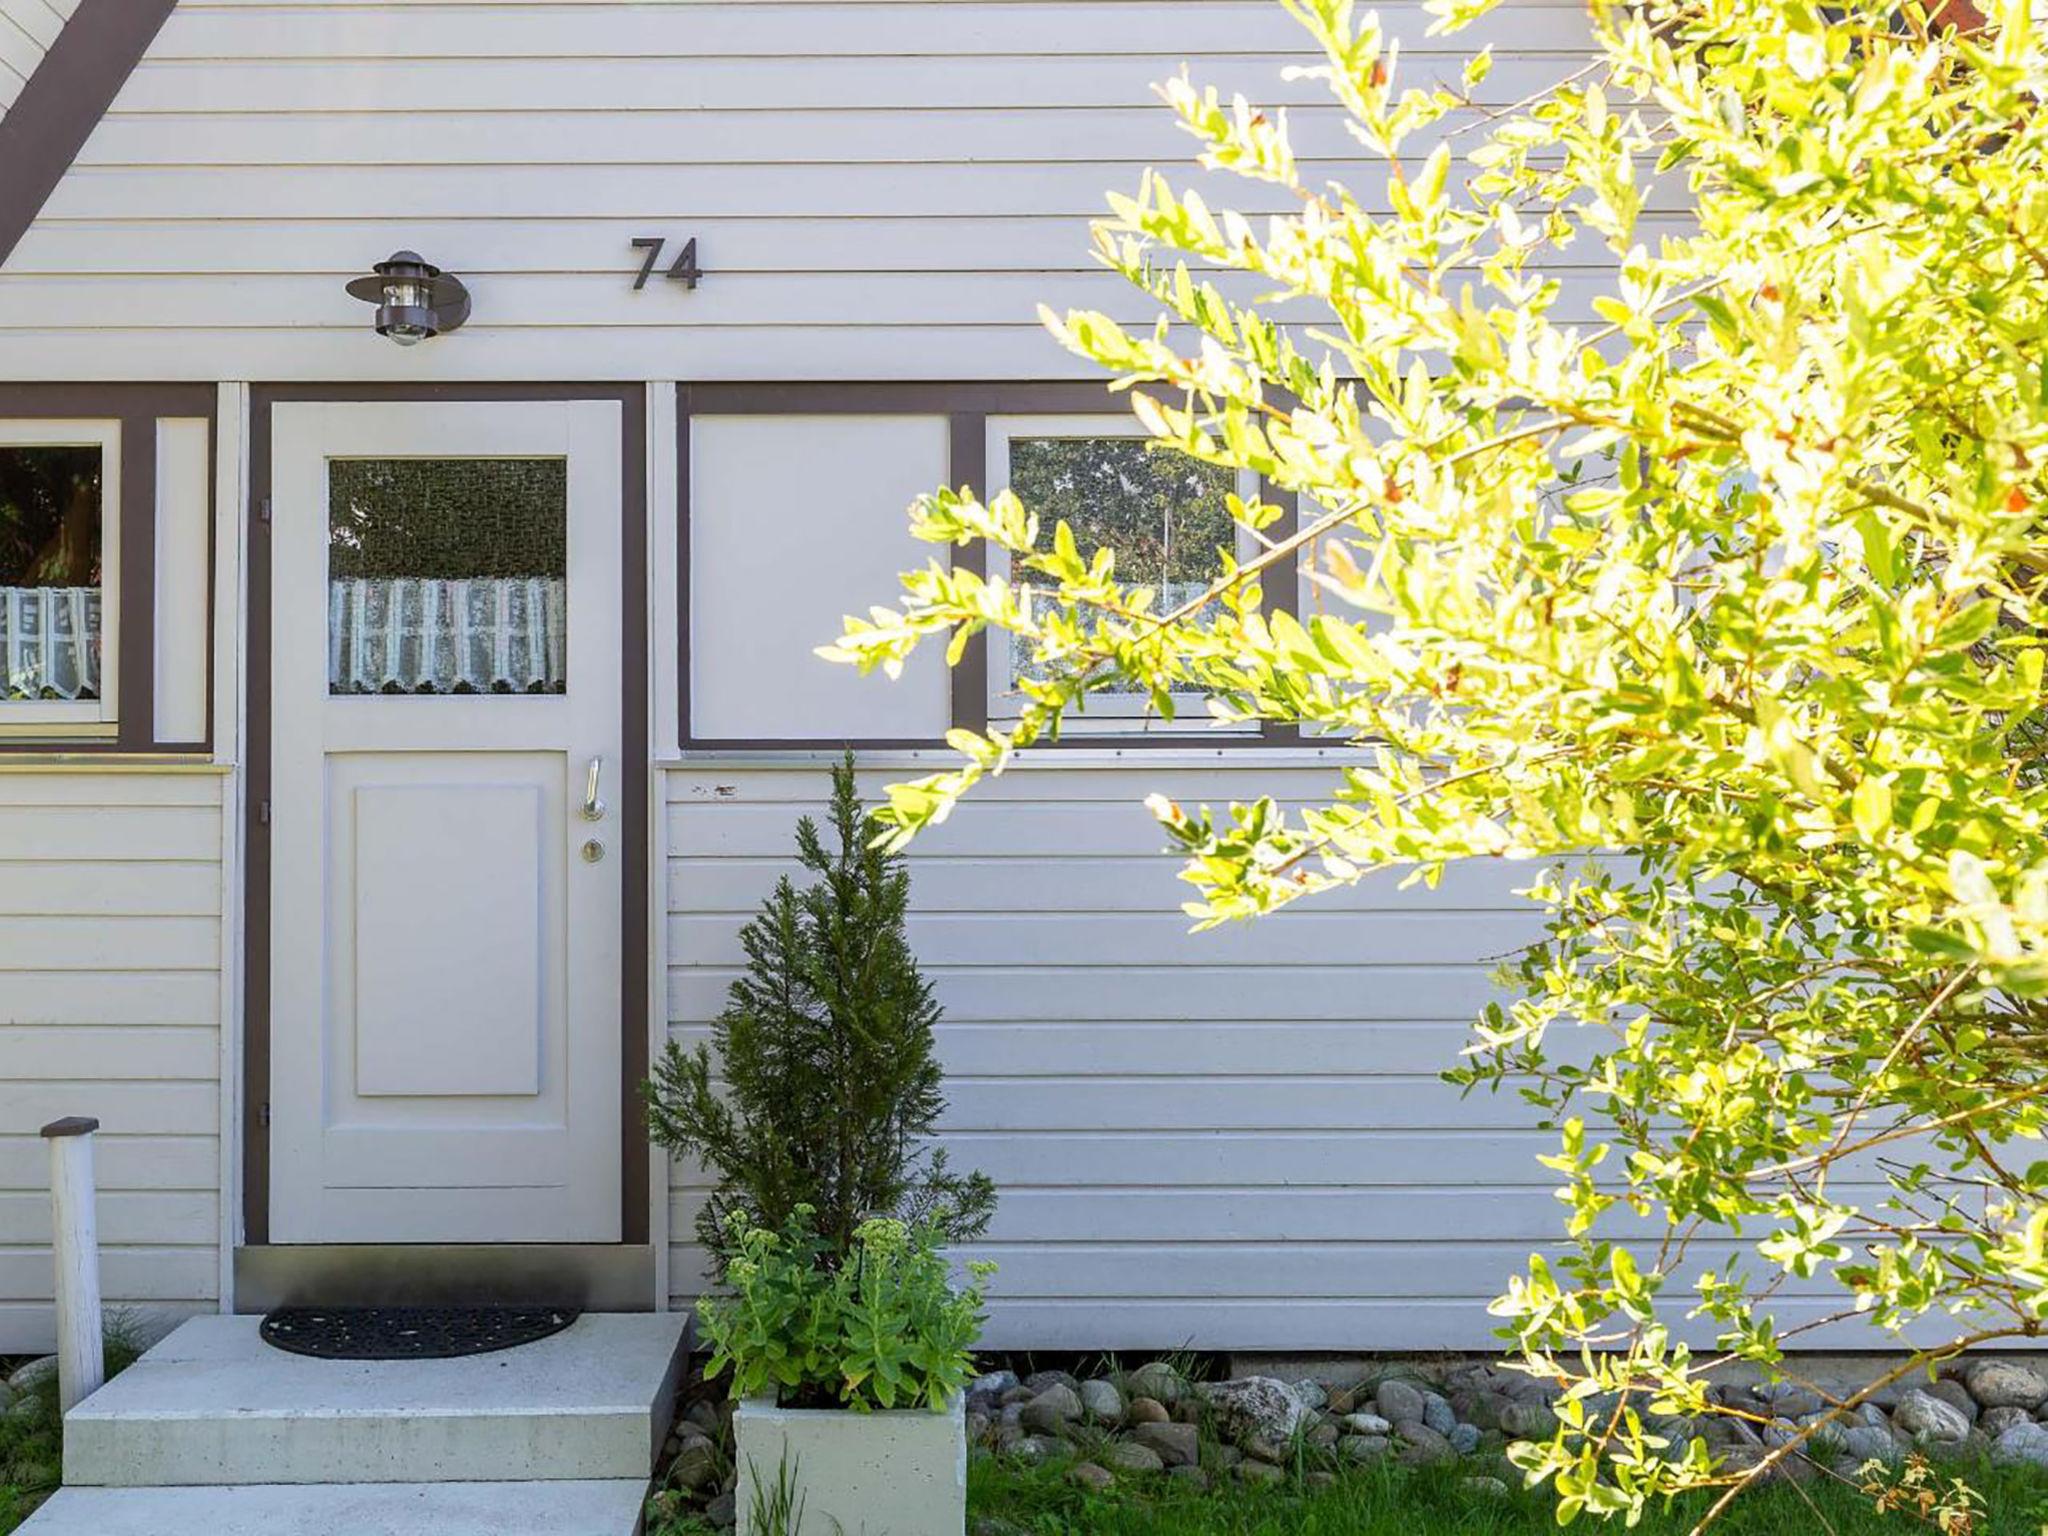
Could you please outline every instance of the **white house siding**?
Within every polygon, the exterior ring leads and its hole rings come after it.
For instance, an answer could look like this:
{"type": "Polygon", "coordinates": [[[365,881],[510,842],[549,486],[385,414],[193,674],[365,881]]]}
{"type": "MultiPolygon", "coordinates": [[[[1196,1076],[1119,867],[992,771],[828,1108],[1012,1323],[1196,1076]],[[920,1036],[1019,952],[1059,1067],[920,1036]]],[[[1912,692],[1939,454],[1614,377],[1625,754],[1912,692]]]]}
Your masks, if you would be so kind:
{"type": "MultiPolygon", "coordinates": [[[[1085,226],[1110,190],[1134,190],[1145,166],[1187,167],[1193,148],[1151,92],[1185,63],[1199,80],[1289,105],[1314,172],[1352,179],[1367,206],[1385,203],[1385,174],[1365,165],[1317,83],[1281,79],[1306,39],[1274,0],[672,0],[665,3],[359,0],[182,0],[0,277],[0,377],[717,379],[1040,378],[1084,373],[1040,332],[1037,303],[1098,305],[1131,320],[1150,319],[1152,305],[1091,263],[1085,226]],[[379,341],[342,283],[401,245],[468,277],[477,314],[461,341],[402,353],[379,341]],[[632,291],[642,236],[697,237],[706,279],[694,293],[662,280],[632,291]]],[[[1480,106],[1501,107],[1573,72],[1585,58],[1585,15],[1576,0],[1511,0],[1469,37],[1431,40],[1419,0],[1381,6],[1411,81],[1456,80],[1464,55],[1484,41],[1499,48],[1480,106]]],[[[1226,177],[1216,196],[1253,211],[1285,207],[1286,194],[1226,177]]],[[[1589,316],[1590,268],[1571,268],[1566,310],[1589,316]]]]}
{"type": "Polygon", "coordinates": [[[4,117],[57,38],[76,7],[78,0],[0,0],[0,119],[4,117]]]}
{"type": "MultiPolygon", "coordinates": [[[[1549,1177],[1532,1159],[1554,1141],[1512,1094],[1461,1100],[1436,1075],[1453,1062],[1488,988],[1489,961],[1534,931],[1513,891],[1528,869],[1460,869],[1434,893],[1378,882],[1273,920],[1192,935],[1178,905],[1187,893],[1141,800],[1155,788],[1194,805],[1270,793],[1303,798],[1325,792],[1333,770],[1271,757],[1141,753],[1042,759],[991,785],[915,846],[913,942],[947,1012],[939,1034],[950,1103],[945,1139],[961,1166],[986,1169],[1003,1187],[986,1254],[1001,1263],[990,1340],[1000,1347],[1485,1348],[1485,1302],[1556,1222],[1549,1177]]],[[[759,766],[736,761],[673,768],[666,776],[668,1014],[678,1039],[701,1038],[739,964],[738,929],[790,860],[795,819],[821,806],[822,762],[759,766]]],[[[693,1227],[704,1179],[683,1166],[674,1172],[672,1288],[687,1297],[702,1273],[693,1227]]],[[[930,765],[906,765],[868,775],[869,792],[930,765]]]]}
{"type": "Polygon", "coordinates": [[[217,1306],[220,1263],[223,777],[209,771],[13,771],[0,771],[0,1355],[48,1348],[54,1336],[47,1150],[37,1131],[50,1120],[70,1115],[97,1116],[103,1286],[109,1304],[148,1323],[217,1306]]]}
{"type": "MultiPolygon", "coordinates": [[[[1538,932],[1532,907],[1516,894],[1538,871],[1527,863],[1455,866],[1434,891],[1383,876],[1266,919],[1193,934],[1179,904],[1190,894],[1141,800],[1155,790],[1191,806],[1271,796],[1297,804],[1328,796],[1335,765],[1254,749],[1041,752],[974,796],[912,849],[912,943],[947,1013],[938,1031],[950,1105],[941,1136],[960,1167],[986,1170],[1002,1190],[992,1231],[974,1253],[998,1261],[988,1339],[992,1348],[1436,1351],[1497,1348],[1486,1306],[1537,1249],[1557,1246],[1564,1224],[1555,1175],[1535,1161],[1557,1141],[1513,1090],[1463,1098],[1439,1076],[1465,1046],[1499,958],[1538,932]]],[[[667,990],[671,1035],[702,1040],[742,960],[737,931],[781,873],[798,873],[791,854],[796,818],[823,810],[825,758],[673,763],[663,775],[667,990]]],[[[671,1180],[671,1290],[680,1305],[702,1284],[693,1224],[707,1185],[701,1170],[678,1164],[671,1180]]],[[[1672,1288],[1674,1331],[1706,1345],[1713,1327],[1682,1322],[1692,1277],[1735,1253],[1727,1242],[1696,1244],[1672,1288]]],[[[1785,1328],[1835,1310],[1826,1281],[1793,1281],[1780,1290],[1773,1312],[1785,1328]]],[[[862,790],[873,801],[887,782],[930,772],[945,754],[870,756],[862,790]]],[[[1874,1336],[1855,1322],[1805,1334],[1804,1347],[1872,1348],[1874,1336]]],[[[1621,1213],[1605,1229],[1653,1251],[1660,1230],[1621,1213]]],[[[1591,1041],[1563,1031],[1553,1052],[1581,1060],[1591,1041]]]]}

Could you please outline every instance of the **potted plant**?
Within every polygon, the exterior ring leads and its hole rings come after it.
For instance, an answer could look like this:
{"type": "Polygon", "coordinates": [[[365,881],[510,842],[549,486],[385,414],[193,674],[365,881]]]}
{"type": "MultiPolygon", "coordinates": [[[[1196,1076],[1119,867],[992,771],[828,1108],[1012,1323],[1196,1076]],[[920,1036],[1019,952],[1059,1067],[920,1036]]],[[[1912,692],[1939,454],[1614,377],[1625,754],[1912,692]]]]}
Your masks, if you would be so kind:
{"type": "Polygon", "coordinates": [[[708,1046],[669,1045],[647,1086],[649,1121],[655,1141],[712,1169],[718,1180],[697,1227],[729,1294],[700,1301],[704,1337],[713,1349],[708,1374],[733,1373],[739,1528],[744,1536],[959,1536],[964,1527],[965,1436],[961,1389],[969,1378],[989,1266],[973,1266],[958,1287],[943,1248],[975,1238],[987,1227],[996,1194],[985,1174],[952,1172],[931,1137],[945,1103],[933,1032],[941,1011],[907,941],[910,880],[902,855],[884,851],[858,795],[851,752],[833,770],[828,831],[806,816],[797,825],[797,857],[811,880],[781,879],[741,936],[749,967],[733,984],[708,1046]]]}
{"type": "Polygon", "coordinates": [[[723,1256],[730,1295],[701,1298],[698,1309],[712,1353],[706,1373],[731,1372],[736,1450],[738,1532],[745,1536],[960,1536],[965,1522],[967,1445],[962,1404],[983,1320],[983,1288],[993,1265],[971,1265],[966,1284],[957,1286],[935,1230],[881,1217],[860,1223],[843,1253],[821,1238],[813,1209],[800,1204],[780,1231],[752,1225],[743,1214],[732,1215],[723,1256]]]}

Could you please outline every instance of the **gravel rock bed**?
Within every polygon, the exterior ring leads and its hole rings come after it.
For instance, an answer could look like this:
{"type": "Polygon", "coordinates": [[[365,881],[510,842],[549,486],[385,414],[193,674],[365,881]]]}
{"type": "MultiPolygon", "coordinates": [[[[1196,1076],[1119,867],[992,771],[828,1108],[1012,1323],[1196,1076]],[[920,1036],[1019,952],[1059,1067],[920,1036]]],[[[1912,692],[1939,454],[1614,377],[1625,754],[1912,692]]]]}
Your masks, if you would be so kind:
{"type": "MultiPolygon", "coordinates": [[[[1066,1477],[1093,1491],[1162,1481],[1204,1489],[1224,1480],[1250,1485],[1279,1484],[1298,1474],[1311,1484],[1331,1482],[1347,1467],[1378,1463],[1457,1466],[1473,1496],[1502,1496],[1522,1478],[1504,1454],[1514,1440],[1547,1439],[1555,1430],[1556,1387],[1487,1363],[1459,1362],[1432,1369],[1409,1363],[1359,1362],[1362,1379],[1346,1387],[1256,1375],[1220,1381],[1194,1381],[1165,1361],[1082,1376],[1059,1370],[989,1372],[969,1385],[965,1414],[971,1454],[1066,1465],[1066,1477]]],[[[1854,1480],[1869,1461],[1898,1465],[1915,1452],[1933,1460],[1977,1458],[2048,1469],[2048,1365],[1981,1358],[1949,1363],[1931,1383],[1923,1374],[1886,1386],[1815,1434],[1801,1453],[1778,1464],[1773,1474],[1798,1479],[1824,1466],[1854,1480]]],[[[1783,1382],[1712,1387],[1709,1395],[1728,1412],[1691,1419],[1646,1419],[1677,1456],[1697,1437],[1731,1468],[1751,1467],[1858,1388],[1830,1381],[1826,1391],[1783,1382]]],[[[649,1515],[693,1511],[721,1530],[734,1522],[731,1405],[701,1381],[689,1391],[667,1441],[649,1515]]]]}
{"type": "MultiPolygon", "coordinates": [[[[976,1453],[1034,1461],[1070,1459],[1069,1477],[1092,1489],[1159,1475],[1204,1485],[1223,1477],[1254,1484],[1280,1482],[1293,1471],[1320,1481],[1344,1466],[1390,1460],[1411,1465],[1455,1464],[1468,1469],[1472,1491],[1483,1494],[1521,1481],[1504,1453],[1511,1442],[1552,1436],[1558,1388],[1492,1365],[1467,1361],[1432,1371],[1404,1364],[1369,1375],[1352,1387],[1256,1375],[1215,1382],[1190,1381],[1163,1361],[1079,1379],[1065,1371],[991,1372],[972,1383],[967,1399],[967,1432],[976,1453]]],[[[1778,1464],[1775,1472],[1796,1479],[1823,1465],[1852,1478],[1870,1461],[1896,1465],[1915,1452],[1934,1460],[1987,1456],[1999,1463],[2048,1467],[2048,1369],[2006,1359],[1952,1362],[1930,1383],[1923,1375],[1887,1386],[1813,1435],[1799,1454],[1778,1464]]],[[[1727,1411],[1694,1419],[1645,1417],[1648,1429],[1667,1438],[1674,1458],[1698,1438],[1732,1469],[1750,1466],[1827,1415],[1856,1388],[1834,1387],[1834,1399],[1795,1383],[1714,1386],[1709,1395],[1727,1411]]]]}

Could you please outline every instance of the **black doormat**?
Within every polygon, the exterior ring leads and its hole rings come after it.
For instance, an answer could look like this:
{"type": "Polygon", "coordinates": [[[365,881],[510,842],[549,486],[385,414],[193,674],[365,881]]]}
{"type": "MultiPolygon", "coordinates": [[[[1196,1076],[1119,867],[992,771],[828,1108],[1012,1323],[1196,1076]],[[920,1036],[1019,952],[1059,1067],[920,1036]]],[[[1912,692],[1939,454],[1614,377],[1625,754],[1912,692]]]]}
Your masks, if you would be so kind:
{"type": "Polygon", "coordinates": [[[567,1328],[580,1314],[567,1308],[423,1308],[401,1307],[334,1308],[286,1307],[268,1314],[261,1325],[261,1336],[269,1345],[296,1354],[338,1360],[381,1360],[449,1358],[501,1351],[543,1339],[567,1328]]]}

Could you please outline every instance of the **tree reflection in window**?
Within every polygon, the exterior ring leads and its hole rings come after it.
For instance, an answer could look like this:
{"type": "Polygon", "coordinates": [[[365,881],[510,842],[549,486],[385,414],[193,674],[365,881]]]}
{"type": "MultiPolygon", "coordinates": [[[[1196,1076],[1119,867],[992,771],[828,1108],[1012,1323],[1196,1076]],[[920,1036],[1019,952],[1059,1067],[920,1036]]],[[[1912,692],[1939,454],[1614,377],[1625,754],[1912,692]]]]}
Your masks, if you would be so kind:
{"type": "Polygon", "coordinates": [[[87,700],[101,696],[103,488],[102,449],[96,445],[0,446],[0,655],[5,658],[0,697],[12,701],[87,700]]]}
{"type": "MultiPolygon", "coordinates": [[[[1167,611],[1201,592],[1221,574],[1221,552],[1235,546],[1235,529],[1227,503],[1235,487],[1235,472],[1176,453],[1149,449],[1146,439],[1126,437],[1016,437],[1009,442],[1010,487],[1046,530],[1067,521],[1084,559],[1106,546],[1116,551],[1118,580],[1156,588],[1159,609],[1167,611]]],[[[1023,657],[1012,647],[1011,679],[1027,675],[1023,657]]]]}

